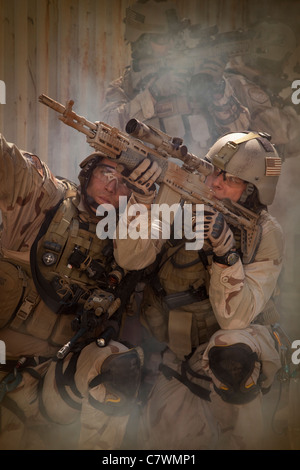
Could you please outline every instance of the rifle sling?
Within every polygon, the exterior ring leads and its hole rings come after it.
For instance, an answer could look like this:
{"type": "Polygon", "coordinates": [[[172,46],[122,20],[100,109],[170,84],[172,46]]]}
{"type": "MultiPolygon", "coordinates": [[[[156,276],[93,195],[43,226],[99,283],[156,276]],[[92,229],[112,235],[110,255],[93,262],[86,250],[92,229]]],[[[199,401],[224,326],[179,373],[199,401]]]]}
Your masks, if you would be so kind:
{"type": "MultiPolygon", "coordinates": [[[[198,384],[191,382],[186,375],[184,368],[181,375],[170,367],[164,364],[160,364],[159,369],[168,380],[175,378],[188,388],[191,392],[200,398],[207,401],[211,401],[210,396],[210,390],[205,388],[198,384]]],[[[210,381],[210,379],[205,377],[205,379],[210,381]]],[[[201,376],[202,380],[204,377],[201,376]]]]}
{"type": "Polygon", "coordinates": [[[32,275],[33,280],[37,290],[41,298],[50,309],[57,314],[61,306],[61,300],[49,282],[46,281],[42,275],[38,267],[37,260],[37,248],[39,240],[45,235],[53,217],[58,209],[63,200],[62,198],[55,207],[47,212],[45,219],[35,240],[32,245],[30,252],[30,263],[32,275]]]}

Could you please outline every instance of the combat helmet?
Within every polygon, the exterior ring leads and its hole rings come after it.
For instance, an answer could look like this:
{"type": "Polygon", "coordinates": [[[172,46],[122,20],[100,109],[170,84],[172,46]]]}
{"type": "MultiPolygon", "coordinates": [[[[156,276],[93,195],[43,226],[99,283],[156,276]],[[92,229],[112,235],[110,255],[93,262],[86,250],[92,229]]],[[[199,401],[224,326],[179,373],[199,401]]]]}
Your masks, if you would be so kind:
{"type": "Polygon", "coordinates": [[[81,169],[79,173],[78,177],[80,184],[80,192],[82,196],[83,202],[86,208],[90,214],[94,215],[93,211],[91,210],[91,206],[95,208],[99,205],[95,203],[95,202],[87,193],[87,189],[92,173],[96,166],[100,164],[102,159],[106,157],[105,153],[99,152],[94,152],[83,160],[80,164],[81,169]]]}
{"type": "Polygon", "coordinates": [[[144,34],[167,34],[175,31],[179,23],[175,4],[169,1],[160,1],[151,0],[144,2],[137,2],[126,9],[126,17],[124,18],[125,28],[125,40],[131,43],[135,42],[144,34]]]}
{"type": "Polygon", "coordinates": [[[241,132],[239,133],[229,133],[221,137],[209,150],[205,158],[216,167],[237,177],[249,183],[246,190],[250,194],[253,187],[257,189],[259,202],[263,205],[271,205],[275,196],[276,187],[281,170],[281,160],[274,146],[270,141],[271,137],[267,134],[259,132],[241,132]]]}

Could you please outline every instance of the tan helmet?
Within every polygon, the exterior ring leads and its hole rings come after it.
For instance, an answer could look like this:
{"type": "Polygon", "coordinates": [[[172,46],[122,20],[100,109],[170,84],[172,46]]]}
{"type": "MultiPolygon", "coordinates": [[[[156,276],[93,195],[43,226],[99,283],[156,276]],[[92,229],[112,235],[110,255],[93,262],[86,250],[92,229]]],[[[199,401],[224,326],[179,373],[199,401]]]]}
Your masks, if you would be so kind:
{"type": "Polygon", "coordinates": [[[82,190],[86,190],[88,184],[91,176],[92,172],[97,165],[100,164],[102,159],[107,157],[104,153],[100,152],[95,152],[85,158],[80,164],[81,171],[80,172],[78,176],[79,182],[80,180],[80,185],[82,190]]]}
{"type": "Polygon", "coordinates": [[[153,34],[165,34],[170,33],[179,22],[175,4],[169,1],[158,1],[150,0],[147,2],[137,2],[126,10],[126,17],[124,18],[125,28],[125,40],[131,43],[137,41],[141,35],[150,33],[153,34]]]}
{"type": "Polygon", "coordinates": [[[273,144],[271,144],[269,135],[264,133],[248,132],[242,132],[240,133],[230,133],[223,136],[210,148],[205,158],[215,166],[251,184],[257,188],[259,201],[264,205],[270,205],[273,201],[275,195],[276,187],[281,170],[281,160],[273,144]]]}
{"type": "Polygon", "coordinates": [[[80,191],[82,198],[83,203],[88,213],[93,216],[95,215],[95,211],[99,205],[87,194],[87,189],[92,173],[96,166],[100,164],[102,159],[106,157],[105,153],[99,152],[94,152],[83,160],[80,164],[81,171],[79,173],[78,177],[80,184],[80,191]]]}

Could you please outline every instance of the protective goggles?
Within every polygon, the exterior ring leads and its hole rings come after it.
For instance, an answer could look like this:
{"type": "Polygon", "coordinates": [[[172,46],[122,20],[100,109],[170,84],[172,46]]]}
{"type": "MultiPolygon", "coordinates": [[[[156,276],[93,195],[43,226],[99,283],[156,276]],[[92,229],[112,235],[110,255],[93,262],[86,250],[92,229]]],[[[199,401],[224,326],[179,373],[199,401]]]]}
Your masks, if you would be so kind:
{"type": "Polygon", "coordinates": [[[107,185],[114,181],[116,182],[116,191],[117,189],[120,194],[128,195],[129,190],[125,180],[119,172],[118,172],[112,167],[104,165],[98,165],[93,171],[93,176],[95,177],[105,185],[107,185]]]}
{"type": "Polygon", "coordinates": [[[246,183],[245,182],[245,181],[235,176],[230,174],[223,170],[218,168],[215,168],[211,176],[214,178],[216,178],[221,175],[223,176],[223,180],[229,185],[227,186],[240,186],[246,183]]]}

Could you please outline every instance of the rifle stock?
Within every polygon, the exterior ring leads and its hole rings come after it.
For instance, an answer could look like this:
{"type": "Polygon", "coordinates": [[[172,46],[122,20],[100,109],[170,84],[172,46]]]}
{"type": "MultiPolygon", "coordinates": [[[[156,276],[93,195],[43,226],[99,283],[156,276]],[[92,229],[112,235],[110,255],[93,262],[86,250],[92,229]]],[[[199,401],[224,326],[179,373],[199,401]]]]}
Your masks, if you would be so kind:
{"type": "Polygon", "coordinates": [[[183,145],[182,139],[171,137],[159,130],[133,119],[128,122],[126,128],[127,134],[103,122],[91,122],[75,113],[72,109],[74,102],[70,100],[65,107],[61,104],[44,95],[40,95],[39,101],[63,115],[58,118],[68,125],[85,134],[87,142],[97,151],[101,151],[114,161],[126,166],[130,170],[136,167],[143,159],[148,158],[152,161],[156,161],[162,170],[157,182],[160,186],[156,203],[163,203],[171,204],[182,201],[197,204],[203,204],[213,207],[224,215],[228,223],[241,229],[241,250],[243,254],[243,260],[245,264],[250,263],[254,258],[261,234],[261,228],[258,222],[258,215],[238,204],[228,200],[221,201],[215,198],[212,190],[204,184],[205,179],[213,170],[212,164],[188,152],[187,147],[183,145]],[[181,160],[181,165],[170,160],[170,157],[181,160]],[[145,145],[140,139],[151,145],[145,145]]]}

